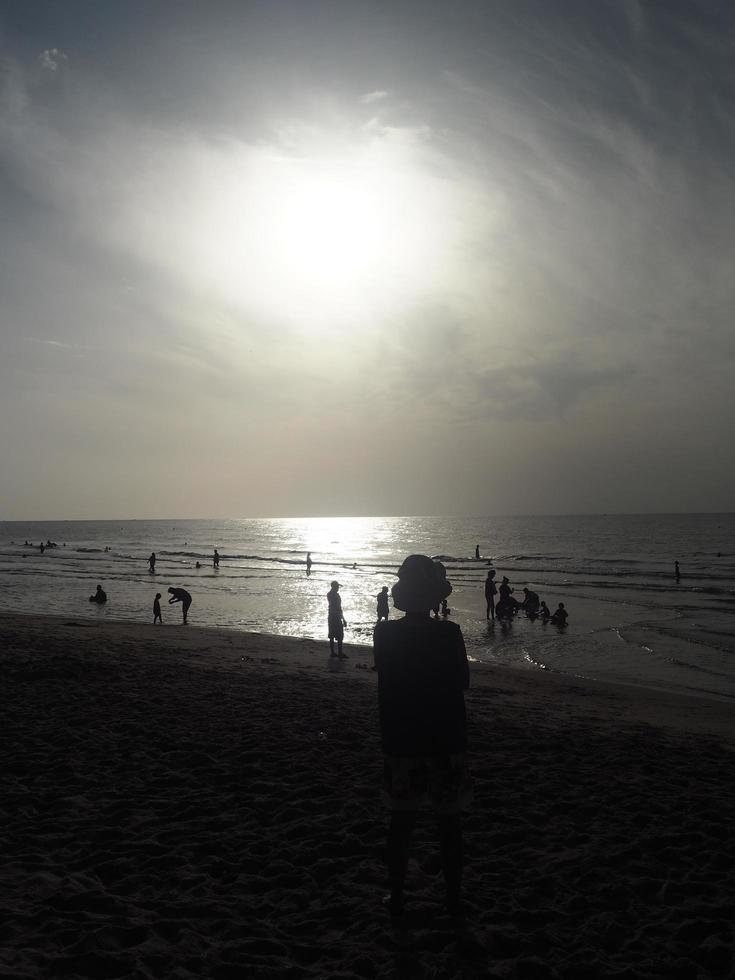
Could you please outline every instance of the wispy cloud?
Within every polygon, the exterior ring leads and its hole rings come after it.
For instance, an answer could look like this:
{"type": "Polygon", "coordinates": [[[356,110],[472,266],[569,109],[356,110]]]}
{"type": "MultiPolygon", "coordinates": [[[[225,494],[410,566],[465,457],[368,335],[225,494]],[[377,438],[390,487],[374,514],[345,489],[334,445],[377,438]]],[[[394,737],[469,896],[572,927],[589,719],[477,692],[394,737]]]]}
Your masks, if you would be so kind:
{"type": "Polygon", "coordinates": [[[44,70],[55,72],[64,64],[68,61],[68,57],[64,52],[57,48],[51,48],[43,51],[39,56],[39,63],[44,70]]]}
{"type": "Polygon", "coordinates": [[[389,93],[384,90],[376,90],[363,94],[359,100],[364,104],[368,105],[385,100],[389,97],[389,93]]]}

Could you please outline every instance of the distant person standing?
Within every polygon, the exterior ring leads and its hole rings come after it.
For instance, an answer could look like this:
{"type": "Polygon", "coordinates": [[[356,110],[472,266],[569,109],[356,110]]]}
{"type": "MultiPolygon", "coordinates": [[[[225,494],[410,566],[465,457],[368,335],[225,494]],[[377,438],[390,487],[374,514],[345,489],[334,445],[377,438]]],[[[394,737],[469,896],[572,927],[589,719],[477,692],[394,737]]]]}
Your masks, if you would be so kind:
{"type": "Polygon", "coordinates": [[[674,562],[674,572],[676,581],[679,582],[680,578],[680,569],[678,560],[674,562]]]}
{"type": "Polygon", "coordinates": [[[171,596],[168,600],[170,604],[178,602],[182,602],[183,624],[187,625],[187,614],[192,601],[192,597],[185,589],[169,587],[168,592],[171,596]]]}
{"type": "Polygon", "coordinates": [[[158,620],[162,625],[162,618],[160,602],[161,597],[161,593],[156,593],[153,605],[153,616],[154,614],[153,624],[155,625],[158,620]]]}
{"type": "Polygon", "coordinates": [[[155,552],[152,552],[149,558],[149,570],[152,575],[155,572],[156,558],[155,552]]]}
{"type": "Polygon", "coordinates": [[[392,810],[387,838],[387,866],[390,889],[387,908],[394,922],[401,919],[411,836],[421,804],[428,797],[435,811],[448,910],[451,915],[461,913],[461,887],[463,862],[462,813],[471,803],[472,789],[466,758],[467,740],[464,692],[469,686],[469,669],[463,637],[459,626],[447,620],[434,620],[429,612],[443,602],[452,591],[446,576],[427,555],[412,555],[406,558],[398,572],[399,580],[392,590],[394,607],[405,612],[404,618],[376,624],[374,632],[374,657],[378,675],[378,703],[384,767],[384,794],[392,810]]]}
{"type": "Polygon", "coordinates": [[[311,573],[312,561],[311,556],[311,552],[309,551],[306,556],[306,573],[308,577],[311,573]]]}
{"type": "Polygon", "coordinates": [[[339,593],[340,583],[334,580],[327,595],[328,605],[328,634],[330,646],[330,657],[336,656],[340,659],[346,659],[343,649],[344,628],[348,625],[343,615],[341,600],[339,593]],[[336,654],[334,644],[336,640],[337,646],[336,654]]]}
{"type": "Polygon", "coordinates": [[[388,586],[384,586],[380,592],[376,595],[377,603],[377,618],[379,622],[382,619],[389,620],[388,586]]]}
{"type": "Polygon", "coordinates": [[[486,619],[495,621],[495,596],[497,593],[497,587],[494,579],[497,572],[493,569],[489,569],[487,575],[484,588],[486,601],[486,619]]]}
{"type": "Polygon", "coordinates": [[[480,559],[480,551],[479,544],[476,545],[475,554],[475,559],[478,560],[480,559]]]}
{"type": "Polygon", "coordinates": [[[215,547],[213,557],[213,568],[218,569],[220,561],[220,556],[218,551],[215,547]]]}

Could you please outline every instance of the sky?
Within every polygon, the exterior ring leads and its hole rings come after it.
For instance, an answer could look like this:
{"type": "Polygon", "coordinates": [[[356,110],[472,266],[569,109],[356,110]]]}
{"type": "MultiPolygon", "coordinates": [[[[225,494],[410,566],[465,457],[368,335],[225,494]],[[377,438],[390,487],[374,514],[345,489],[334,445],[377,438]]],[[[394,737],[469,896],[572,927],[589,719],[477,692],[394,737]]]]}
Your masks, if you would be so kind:
{"type": "Polygon", "coordinates": [[[627,0],[389,0],[125,0],[5,0],[0,18],[0,519],[443,514],[463,515],[730,511],[735,499],[735,357],[733,249],[735,241],[735,7],[731,3],[627,0]]]}

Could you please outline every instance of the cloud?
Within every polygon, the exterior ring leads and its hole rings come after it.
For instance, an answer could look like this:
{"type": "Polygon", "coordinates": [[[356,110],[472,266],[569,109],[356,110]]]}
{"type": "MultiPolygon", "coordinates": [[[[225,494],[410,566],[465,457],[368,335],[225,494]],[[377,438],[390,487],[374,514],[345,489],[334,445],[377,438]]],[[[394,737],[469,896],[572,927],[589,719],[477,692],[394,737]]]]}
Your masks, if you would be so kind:
{"type": "Polygon", "coordinates": [[[55,72],[64,64],[68,61],[68,57],[64,52],[57,48],[51,48],[43,51],[39,56],[39,62],[42,68],[46,70],[55,72]]]}
{"type": "Polygon", "coordinates": [[[375,90],[362,95],[360,99],[361,103],[368,105],[385,100],[389,97],[389,93],[384,90],[375,90]]]}

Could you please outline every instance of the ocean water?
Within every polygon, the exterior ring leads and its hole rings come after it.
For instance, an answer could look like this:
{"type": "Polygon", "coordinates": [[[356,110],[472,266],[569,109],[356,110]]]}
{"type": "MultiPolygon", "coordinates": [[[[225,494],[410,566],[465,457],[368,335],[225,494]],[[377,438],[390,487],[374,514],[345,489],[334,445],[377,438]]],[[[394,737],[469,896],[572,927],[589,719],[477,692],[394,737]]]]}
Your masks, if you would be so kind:
{"type": "Polygon", "coordinates": [[[735,698],[735,514],[461,518],[432,517],[129,521],[0,522],[0,610],[90,619],[105,618],[151,622],[154,592],[162,592],[164,626],[181,621],[180,605],[166,605],[168,586],[184,586],[193,595],[190,624],[326,639],[326,594],[332,579],[339,579],[349,642],[370,646],[375,617],[375,597],[382,586],[395,583],[397,567],[407,554],[418,552],[442,557],[454,589],[449,601],[451,618],[461,624],[470,656],[477,660],[722,698],[735,698]],[[534,589],[552,610],[563,600],[570,615],[565,629],[518,616],[511,624],[487,623],[483,587],[489,560],[519,594],[524,586],[534,589]],[[100,608],[87,600],[99,582],[108,593],[108,604],[100,608]],[[158,554],[155,575],[148,573],[149,552],[158,554]],[[41,554],[37,544],[48,539],[58,544],[41,554]],[[304,572],[307,549],[314,562],[310,576],[304,572]],[[219,570],[211,567],[214,547],[221,555],[219,570]],[[674,560],[680,562],[681,580],[674,580],[674,560]],[[479,543],[482,560],[473,558],[479,543]]]}

